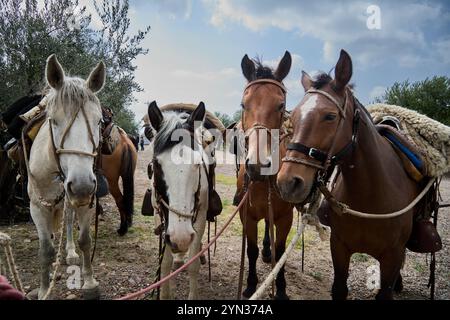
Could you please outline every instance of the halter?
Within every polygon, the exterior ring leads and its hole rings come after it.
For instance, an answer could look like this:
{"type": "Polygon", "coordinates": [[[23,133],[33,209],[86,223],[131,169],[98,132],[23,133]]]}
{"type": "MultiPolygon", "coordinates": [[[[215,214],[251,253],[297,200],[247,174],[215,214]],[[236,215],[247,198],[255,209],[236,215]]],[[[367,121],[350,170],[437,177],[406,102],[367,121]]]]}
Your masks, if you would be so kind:
{"type": "MultiPolygon", "coordinates": [[[[198,215],[200,198],[201,180],[201,176],[202,168],[208,176],[208,170],[205,163],[202,158],[201,166],[199,168],[199,175],[198,183],[196,191],[194,195],[194,208],[190,213],[186,213],[171,207],[167,200],[166,202],[162,195],[158,191],[156,186],[156,182],[155,175],[153,175],[153,188],[155,193],[156,201],[158,205],[158,211],[162,219],[163,224],[165,224],[165,218],[163,213],[161,209],[161,205],[169,211],[175,214],[179,217],[191,219],[194,224],[198,215]]],[[[156,162],[157,164],[156,156],[153,156],[152,163],[154,168],[156,162]]],[[[195,144],[194,134],[192,132],[191,136],[193,137],[195,144]]],[[[198,145],[202,148],[201,144],[198,145]]]]}
{"type": "MultiPolygon", "coordinates": [[[[62,169],[60,162],[60,154],[71,154],[96,158],[98,154],[93,133],[88,120],[83,104],[82,103],[73,116],[64,130],[60,143],[59,148],[57,148],[55,143],[53,131],[53,119],[49,116],[49,128],[52,144],[52,148],[56,161],[58,168],[59,174],[64,182],[66,177],[62,169]],[[81,111],[85,121],[88,131],[89,137],[93,146],[93,151],[92,153],[80,150],[70,149],[64,149],[64,142],[69,131],[72,127],[80,111],[81,111]]],[[[101,145],[99,142],[99,146],[101,145]]]]}
{"type": "Polygon", "coordinates": [[[340,130],[346,118],[347,104],[347,98],[348,94],[346,90],[344,101],[341,105],[335,98],[325,91],[316,89],[311,89],[306,92],[306,94],[316,94],[323,95],[332,102],[338,109],[340,116],[339,122],[334,135],[330,149],[328,152],[323,151],[317,148],[307,146],[299,142],[289,143],[286,150],[292,151],[296,151],[305,155],[313,161],[307,159],[287,156],[281,160],[284,162],[289,162],[301,164],[318,169],[325,175],[329,174],[328,169],[335,166],[339,160],[340,160],[349,152],[353,149],[357,141],[360,115],[360,111],[358,107],[355,108],[352,130],[352,137],[349,143],[346,144],[340,151],[333,155],[330,154],[334,148],[337,138],[337,134],[340,130]]]}
{"type": "MultiPolygon", "coordinates": [[[[244,89],[244,92],[253,85],[258,84],[272,84],[276,86],[281,89],[284,95],[284,105],[283,109],[279,111],[281,113],[280,122],[279,128],[281,129],[283,121],[283,117],[286,107],[286,98],[287,90],[283,83],[276,80],[270,79],[260,79],[249,82],[244,89]]],[[[257,123],[253,124],[250,128],[246,129],[244,125],[245,120],[244,115],[245,113],[243,109],[241,117],[242,128],[246,141],[252,133],[257,130],[263,130],[267,132],[270,137],[272,137],[271,130],[268,126],[261,123],[257,123]]],[[[244,147],[247,148],[247,141],[244,147]]]]}

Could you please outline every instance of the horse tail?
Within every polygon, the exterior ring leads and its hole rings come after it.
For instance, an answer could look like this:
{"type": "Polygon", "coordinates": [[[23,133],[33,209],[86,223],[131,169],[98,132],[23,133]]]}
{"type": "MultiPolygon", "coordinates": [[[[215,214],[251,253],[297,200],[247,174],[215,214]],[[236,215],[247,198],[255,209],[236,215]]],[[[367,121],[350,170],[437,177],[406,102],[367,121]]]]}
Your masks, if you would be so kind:
{"type": "Polygon", "coordinates": [[[133,152],[129,144],[125,144],[125,149],[122,155],[121,168],[121,173],[123,188],[123,206],[127,216],[127,220],[131,221],[134,210],[134,179],[135,159],[133,156],[133,152]]]}

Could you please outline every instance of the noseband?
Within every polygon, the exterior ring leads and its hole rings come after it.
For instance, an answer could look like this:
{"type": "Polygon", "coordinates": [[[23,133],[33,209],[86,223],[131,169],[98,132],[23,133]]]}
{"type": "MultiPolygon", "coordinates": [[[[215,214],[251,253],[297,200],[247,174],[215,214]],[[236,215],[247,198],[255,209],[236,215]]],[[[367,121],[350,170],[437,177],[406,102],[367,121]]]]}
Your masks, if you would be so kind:
{"type": "Polygon", "coordinates": [[[313,161],[304,158],[292,157],[288,156],[282,159],[283,162],[289,162],[301,164],[318,169],[325,175],[329,174],[329,168],[335,166],[339,160],[340,160],[349,152],[353,149],[357,141],[360,115],[360,111],[356,103],[353,121],[351,141],[344,146],[340,151],[333,155],[331,153],[334,148],[337,138],[337,133],[340,131],[346,117],[347,105],[347,98],[348,94],[346,90],[344,102],[341,104],[330,94],[322,90],[315,89],[311,89],[306,92],[306,94],[318,94],[324,96],[332,102],[338,109],[340,116],[339,122],[329,151],[327,152],[321,150],[317,148],[307,146],[299,142],[288,143],[287,151],[296,151],[305,155],[313,161]]]}
{"type": "MultiPolygon", "coordinates": [[[[88,120],[85,109],[82,103],[77,110],[64,130],[60,143],[59,148],[57,148],[55,143],[53,131],[53,119],[49,116],[49,128],[52,144],[52,148],[56,161],[61,179],[64,181],[65,179],[65,175],[62,169],[60,162],[60,154],[71,154],[96,158],[98,154],[93,133],[88,120]],[[70,149],[65,149],[64,144],[66,137],[68,133],[72,127],[80,111],[81,111],[87,127],[89,137],[93,146],[93,151],[92,153],[80,150],[70,149]]],[[[99,142],[99,146],[101,145],[99,142]]]]}

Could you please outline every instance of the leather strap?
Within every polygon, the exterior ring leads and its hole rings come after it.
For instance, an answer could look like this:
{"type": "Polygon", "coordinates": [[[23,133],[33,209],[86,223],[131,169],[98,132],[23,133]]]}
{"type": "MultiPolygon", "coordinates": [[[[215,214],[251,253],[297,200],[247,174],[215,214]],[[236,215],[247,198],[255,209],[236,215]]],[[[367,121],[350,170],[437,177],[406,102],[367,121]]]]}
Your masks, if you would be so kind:
{"type": "Polygon", "coordinates": [[[276,81],[278,80],[268,79],[257,79],[259,80],[255,80],[248,83],[245,88],[244,91],[248,89],[250,87],[256,84],[262,84],[267,83],[275,85],[280,88],[283,92],[285,94],[287,93],[287,89],[282,82],[276,81]]]}
{"type": "Polygon", "coordinates": [[[315,148],[309,147],[306,146],[300,143],[289,143],[287,146],[287,150],[300,152],[301,153],[306,155],[313,159],[321,162],[322,164],[327,158],[328,154],[325,152],[315,148]]]}

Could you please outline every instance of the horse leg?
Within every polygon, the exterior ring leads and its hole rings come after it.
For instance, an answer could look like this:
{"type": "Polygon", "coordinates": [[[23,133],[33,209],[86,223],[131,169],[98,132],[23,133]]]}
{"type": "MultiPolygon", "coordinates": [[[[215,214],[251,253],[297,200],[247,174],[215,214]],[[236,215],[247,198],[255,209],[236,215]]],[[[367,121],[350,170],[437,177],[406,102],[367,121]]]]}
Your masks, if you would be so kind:
{"type": "MultiPolygon", "coordinates": [[[[289,215],[285,215],[276,222],[276,233],[275,252],[275,256],[277,263],[285,251],[286,240],[289,233],[292,222],[292,214],[288,219],[289,215]]],[[[285,267],[284,264],[278,274],[275,282],[276,284],[276,291],[275,300],[290,300],[286,293],[285,267]]]]}
{"type": "MultiPolygon", "coordinates": [[[[200,266],[200,258],[198,258],[188,267],[189,279],[189,293],[188,300],[198,300],[198,278],[200,266]]],[[[189,251],[189,259],[196,255],[201,249],[201,238],[196,234],[192,244],[189,251]]]]}
{"type": "Polygon", "coordinates": [[[381,280],[380,285],[380,289],[376,296],[376,300],[393,300],[393,291],[397,281],[398,281],[402,264],[405,255],[405,251],[403,248],[400,252],[390,252],[382,256],[380,260],[380,276],[381,280]]]}
{"type": "MultiPolygon", "coordinates": [[[[95,290],[98,289],[98,282],[94,279],[92,267],[91,262],[91,244],[90,227],[91,217],[93,212],[86,207],[76,209],[77,213],[80,230],[78,241],[79,246],[82,252],[82,271],[84,282],[82,289],[85,290],[85,293],[92,292],[95,294],[95,290]]],[[[92,298],[98,298],[98,292],[97,296],[92,298]]]]}
{"type": "Polygon", "coordinates": [[[66,250],[67,254],[66,259],[66,264],[70,266],[71,265],[79,265],[80,263],[79,255],[76,253],[76,249],[73,237],[74,212],[71,208],[67,208],[66,213],[66,225],[67,231],[66,250]]]}
{"type": "MultiPolygon", "coordinates": [[[[397,279],[394,286],[394,292],[397,293],[401,293],[403,290],[403,279],[400,271],[397,279]]],[[[405,253],[403,256],[402,267],[400,268],[403,268],[405,260],[405,253]]]]}
{"type": "Polygon", "coordinates": [[[50,282],[50,278],[49,276],[52,263],[55,257],[55,251],[51,237],[52,237],[53,225],[53,215],[50,210],[42,209],[37,206],[32,202],[30,204],[30,212],[37,229],[39,240],[39,258],[41,270],[40,288],[38,294],[38,299],[42,299],[48,290],[50,282]]]}
{"type": "Polygon", "coordinates": [[[334,273],[334,281],[332,287],[332,300],[345,300],[348,295],[348,290],[347,283],[349,266],[351,254],[344,244],[332,233],[330,242],[334,273]]]}
{"type": "Polygon", "coordinates": [[[245,298],[249,298],[255,293],[258,280],[256,268],[256,264],[259,253],[257,242],[257,221],[252,220],[249,216],[247,216],[246,229],[248,246],[247,247],[247,255],[249,262],[247,283],[247,287],[242,294],[245,298]]]}
{"type": "Polygon", "coordinates": [[[263,262],[267,263],[271,263],[271,252],[270,243],[269,224],[268,220],[265,220],[265,230],[263,242],[262,258],[263,262]]]}
{"type": "Polygon", "coordinates": [[[395,283],[394,288],[394,292],[397,293],[401,293],[403,290],[403,281],[401,273],[399,273],[399,275],[395,283]]]}
{"type": "Polygon", "coordinates": [[[123,196],[121,192],[117,181],[113,180],[115,181],[109,185],[111,195],[113,196],[119,211],[120,215],[120,219],[121,221],[119,229],[117,231],[120,236],[122,236],[126,234],[128,230],[128,226],[126,213],[123,206],[123,196]]]}
{"type": "MultiPolygon", "coordinates": [[[[173,254],[171,250],[170,246],[166,245],[165,247],[164,254],[161,265],[161,278],[163,278],[168,275],[172,268],[173,260],[173,254]]],[[[173,298],[171,290],[171,284],[172,280],[168,280],[170,281],[167,281],[161,285],[161,289],[160,296],[161,300],[172,300],[173,298]]]]}

